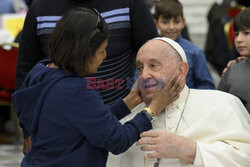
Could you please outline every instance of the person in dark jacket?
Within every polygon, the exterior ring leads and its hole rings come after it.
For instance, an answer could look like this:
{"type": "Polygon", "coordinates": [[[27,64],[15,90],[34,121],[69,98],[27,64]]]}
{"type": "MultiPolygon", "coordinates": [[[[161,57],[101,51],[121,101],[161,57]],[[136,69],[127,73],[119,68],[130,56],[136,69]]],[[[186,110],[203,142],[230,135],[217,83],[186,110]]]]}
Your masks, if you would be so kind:
{"type": "MultiPolygon", "coordinates": [[[[103,80],[103,82],[112,81],[112,79],[120,79],[118,83],[113,82],[116,86],[121,83],[121,89],[102,89],[100,86],[98,91],[100,92],[105,104],[112,104],[115,100],[126,96],[130,90],[126,88],[131,86],[135,82],[130,78],[134,78],[135,66],[135,55],[139,48],[148,40],[158,35],[153,18],[146,6],[144,0],[65,0],[28,0],[32,2],[27,13],[22,33],[17,61],[16,84],[16,91],[20,88],[26,75],[36,63],[45,58],[48,57],[48,39],[55,26],[56,22],[60,19],[64,12],[77,7],[81,7],[96,8],[103,17],[108,25],[110,31],[109,44],[107,47],[107,57],[99,68],[97,73],[93,76],[95,80],[103,80]]],[[[24,147],[23,152],[25,153],[29,150],[30,142],[29,134],[23,126],[24,139],[24,147]]]]}
{"type": "MultiPolygon", "coordinates": [[[[115,154],[121,153],[127,150],[133,143],[139,139],[141,132],[152,129],[152,125],[150,121],[157,117],[164,108],[178,97],[180,88],[176,77],[166,86],[159,88],[155,95],[155,99],[144,109],[131,120],[122,125],[118,120],[128,114],[137,105],[142,102],[138,89],[132,89],[128,95],[123,99],[119,99],[110,106],[105,105],[99,93],[90,81],[88,77],[97,72],[98,68],[106,57],[106,47],[108,44],[108,27],[104,20],[100,15],[96,9],[80,8],[69,10],[58,22],[49,40],[49,58],[41,61],[35,65],[27,75],[20,90],[16,91],[12,96],[13,100],[13,104],[20,122],[26,127],[31,136],[32,147],[23,160],[21,166],[26,167],[34,166],[38,167],[78,167],[82,166],[95,167],[105,167],[109,151],[115,154]]],[[[159,87],[161,82],[155,83],[154,87],[159,83],[159,87]]],[[[106,84],[106,89],[110,89],[106,84]]]]}

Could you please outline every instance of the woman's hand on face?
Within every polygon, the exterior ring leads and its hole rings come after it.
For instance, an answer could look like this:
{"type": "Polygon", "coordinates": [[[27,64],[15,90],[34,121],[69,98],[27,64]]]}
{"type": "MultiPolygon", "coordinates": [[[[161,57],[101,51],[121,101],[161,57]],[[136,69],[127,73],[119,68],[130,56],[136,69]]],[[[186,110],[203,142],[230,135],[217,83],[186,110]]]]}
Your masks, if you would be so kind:
{"type": "Polygon", "coordinates": [[[170,104],[176,100],[179,97],[181,89],[180,81],[180,77],[178,76],[174,76],[162,89],[154,93],[152,100],[148,107],[152,109],[157,115],[161,114],[159,113],[170,104]]]}
{"type": "Polygon", "coordinates": [[[131,110],[139,104],[142,103],[142,98],[139,91],[138,84],[138,79],[134,84],[132,88],[131,89],[130,93],[123,99],[124,102],[130,110],[131,110]]]}

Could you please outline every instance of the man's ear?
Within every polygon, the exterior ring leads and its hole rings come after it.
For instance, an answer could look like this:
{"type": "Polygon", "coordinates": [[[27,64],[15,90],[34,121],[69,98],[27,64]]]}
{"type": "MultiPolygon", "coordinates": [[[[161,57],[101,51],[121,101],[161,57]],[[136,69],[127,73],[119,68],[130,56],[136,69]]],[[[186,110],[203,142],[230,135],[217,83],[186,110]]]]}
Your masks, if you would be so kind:
{"type": "Polygon", "coordinates": [[[186,79],[186,76],[188,72],[189,68],[188,64],[187,63],[182,61],[182,62],[179,63],[179,77],[180,75],[182,79],[186,79]]]}

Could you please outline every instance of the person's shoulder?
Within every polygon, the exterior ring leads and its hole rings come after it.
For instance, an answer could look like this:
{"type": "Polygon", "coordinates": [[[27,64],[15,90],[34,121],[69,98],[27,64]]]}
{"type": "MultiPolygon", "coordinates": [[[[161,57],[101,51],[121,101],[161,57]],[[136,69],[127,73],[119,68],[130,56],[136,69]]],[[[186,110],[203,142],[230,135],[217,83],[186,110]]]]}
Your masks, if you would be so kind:
{"type": "Polygon", "coordinates": [[[71,1],[65,0],[52,0],[54,1],[48,0],[34,0],[30,6],[28,12],[31,11],[35,14],[38,15],[43,15],[45,16],[50,15],[54,15],[59,13],[61,14],[67,10],[72,8],[72,5],[74,5],[74,2],[70,0],[71,1]]]}
{"type": "Polygon", "coordinates": [[[242,66],[250,66],[250,63],[248,62],[248,58],[244,58],[246,59],[240,61],[236,63],[233,63],[232,66],[237,66],[235,67],[242,66]]]}
{"type": "Polygon", "coordinates": [[[47,11],[49,11],[51,6],[52,5],[48,5],[49,1],[48,3],[48,0],[41,0],[43,1],[38,0],[34,0],[29,7],[27,15],[29,17],[27,18],[32,17],[36,18],[38,16],[42,15],[46,15],[47,11]]]}
{"type": "Polygon", "coordinates": [[[27,77],[32,77],[42,75],[44,75],[48,73],[48,67],[47,69],[46,64],[47,64],[51,62],[47,59],[44,59],[36,63],[32,69],[31,69],[27,75],[27,77]]]}
{"type": "Polygon", "coordinates": [[[215,123],[216,124],[221,121],[223,122],[224,120],[228,122],[228,124],[231,120],[232,122],[237,123],[248,125],[250,120],[249,114],[243,104],[238,97],[228,93],[217,90],[203,90],[191,89],[190,94],[191,99],[190,100],[189,110],[193,112],[191,114],[187,112],[185,116],[188,118],[186,118],[191,124],[194,122],[198,120],[210,120],[210,121],[215,123]],[[213,118],[212,120],[210,119],[213,118]]]}
{"type": "Polygon", "coordinates": [[[202,90],[198,89],[190,89],[192,93],[191,95],[195,98],[202,100],[206,100],[203,102],[208,103],[215,104],[219,105],[232,104],[231,102],[233,101],[238,103],[239,101],[240,103],[240,99],[234,95],[233,95],[229,93],[218,90],[210,90],[206,89],[202,90]]]}
{"type": "Polygon", "coordinates": [[[203,89],[190,89],[191,92],[197,94],[201,95],[202,96],[207,96],[209,95],[216,96],[214,95],[219,96],[231,96],[231,94],[218,90],[203,89]]]}
{"type": "MultiPolygon", "coordinates": [[[[241,68],[242,69],[249,69],[250,65],[249,61],[248,63],[247,60],[243,60],[232,64],[231,65],[228,70],[230,72],[241,71],[242,72],[241,68]]],[[[248,72],[247,70],[246,72],[248,72]]]]}
{"type": "Polygon", "coordinates": [[[242,106],[243,106],[237,98],[232,95],[229,94],[221,91],[215,90],[206,90],[194,89],[190,89],[190,93],[188,99],[188,105],[187,105],[190,111],[189,114],[186,112],[185,116],[187,120],[189,120],[190,124],[195,121],[213,116],[217,117],[218,118],[223,118],[225,114],[226,115],[230,115],[233,113],[237,113],[234,111],[236,107],[238,109],[236,110],[241,110],[242,106]]]}
{"type": "Polygon", "coordinates": [[[60,73],[59,71],[56,77],[57,77],[55,81],[56,81],[53,88],[55,92],[59,92],[61,95],[62,96],[74,97],[85,98],[89,99],[95,97],[93,98],[98,97],[100,96],[99,92],[95,89],[88,86],[87,80],[82,77],[72,74],[61,71],[60,73]],[[63,73],[65,74],[62,74],[63,73]]]}
{"type": "Polygon", "coordinates": [[[43,1],[37,0],[33,0],[29,8],[37,8],[38,9],[42,7],[42,8],[48,6],[46,7],[50,7],[48,5],[50,1],[51,0],[41,0],[43,1]]]}
{"type": "Polygon", "coordinates": [[[86,90],[87,82],[85,78],[84,80],[84,78],[72,73],[68,73],[61,70],[60,73],[65,73],[61,75],[62,81],[63,79],[62,86],[68,87],[69,89],[76,90],[86,90]]]}
{"type": "Polygon", "coordinates": [[[185,39],[182,37],[180,37],[179,42],[178,42],[185,51],[186,53],[186,51],[193,52],[200,52],[201,50],[199,47],[190,41],[186,39],[185,39]]]}

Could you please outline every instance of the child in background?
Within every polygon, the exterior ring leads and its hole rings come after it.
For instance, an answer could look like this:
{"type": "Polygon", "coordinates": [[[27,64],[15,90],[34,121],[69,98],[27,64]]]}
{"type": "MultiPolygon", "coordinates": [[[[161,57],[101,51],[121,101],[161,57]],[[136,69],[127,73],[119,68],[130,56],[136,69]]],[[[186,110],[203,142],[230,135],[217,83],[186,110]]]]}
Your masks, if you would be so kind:
{"type": "Polygon", "coordinates": [[[235,34],[235,38],[234,42],[237,50],[240,54],[242,56],[246,57],[245,59],[237,63],[233,63],[228,70],[224,76],[222,77],[218,87],[218,89],[235,95],[239,97],[245,106],[249,113],[250,113],[250,83],[249,85],[250,79],[250,26],[250,7],[248,7],[237,15],[234,21],[233,26],[235,34]]]}
{"type": "Polygon", "coordinates": [[[180,34],[185,25],[185,20],[183,14],[183,7],[181,3],[177,0],[162,0],[157,2],[155,8],[155,14],[154,14],[156,25],[159,31],[159,34],[165,37],[170,38],[180,44],[184,50],[186,54],[189,66],[189,70],[187,75],[186,82],[189,88],[204,89],[215,89],[214,83],[207,65],[205,56],[203,52],[200,48],[189,41],[183,38],[180,34]]]}

